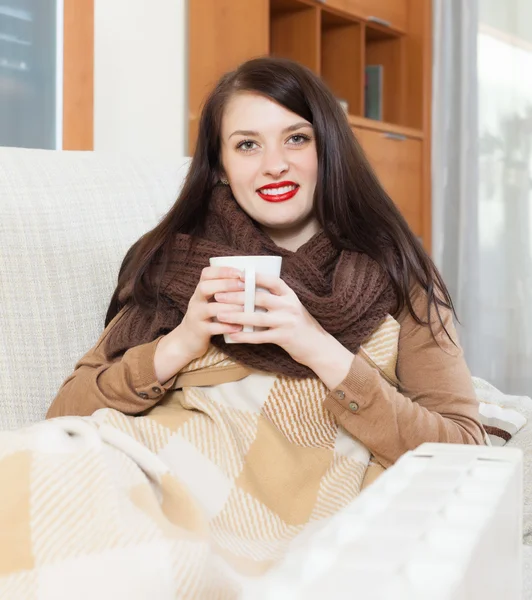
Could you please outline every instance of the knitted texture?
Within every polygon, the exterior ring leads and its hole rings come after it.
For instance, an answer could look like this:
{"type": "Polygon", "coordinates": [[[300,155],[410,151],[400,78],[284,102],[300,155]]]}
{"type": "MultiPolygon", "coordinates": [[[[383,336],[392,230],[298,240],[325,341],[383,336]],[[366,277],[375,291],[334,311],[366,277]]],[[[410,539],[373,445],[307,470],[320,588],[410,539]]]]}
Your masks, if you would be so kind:
{"type": "MultiPolygon", "coordinates": [[[[227,186],[217,186],[214,191],[206,221],[204,234],[200,237],[193,237],[187,234],[176,234],[173,243],[170,262],[162,278],[160,302],[149,308],[140,306],[132,301],[132,282],[120,292],[120,303],[129,307],[108,334],[106,349],[109,359],[118,356],[133,346],[151,341],[160,335],[168,333],[181,322],[200,278],[202,269],[209,265],[209,258],[216,256],[261,255],[280,255],[283,259],[281,277],[296,294],[303,305],[322,327],[353,353],[371,336],[395,306],[396,297],[388,275],[375,261],[365,254],[336,248],[322,231],[317,233],[295,252],[278,247],[238,205],[227,186]]],[[[254,369],[300,378],[313,375],[309,368],[296,362],[281,347],[271,344],[254,345],[240,344],[225,344],[222,336],[214,336],[212,343],[233,359],[254,369]]]]}

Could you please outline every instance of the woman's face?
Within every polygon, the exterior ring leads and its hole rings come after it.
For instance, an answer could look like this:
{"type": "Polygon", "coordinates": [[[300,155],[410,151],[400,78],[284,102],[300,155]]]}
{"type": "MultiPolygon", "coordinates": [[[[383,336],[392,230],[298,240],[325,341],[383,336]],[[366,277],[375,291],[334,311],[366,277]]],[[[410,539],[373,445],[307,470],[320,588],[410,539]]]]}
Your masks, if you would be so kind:
{"type": "Polygon", "coordinates": [[[240,207],[264,229],[279,246],[294,250],[306,242],[318,231],[319,227],[313,213],[313,199],[317,180],[318,164],[314,132],[311,124],[303,118],[264,96],[246,92],[234,94],[226,105],[222,122],[222,151],[221,160],[225,176],[240,207]]]}

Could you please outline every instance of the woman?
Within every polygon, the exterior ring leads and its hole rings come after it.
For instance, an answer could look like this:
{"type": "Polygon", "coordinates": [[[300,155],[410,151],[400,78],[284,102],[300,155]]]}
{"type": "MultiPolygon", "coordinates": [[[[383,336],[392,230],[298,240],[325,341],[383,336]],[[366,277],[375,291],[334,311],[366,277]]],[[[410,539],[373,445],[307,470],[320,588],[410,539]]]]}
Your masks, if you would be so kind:
{"type": "Polygon", "coordinates": [[[266,591],[271,566],[291,554],[294,541],[313,531],[315,524],[342,510],[377,473],[423,442],[484,443],[476,398],[454,327],[452,301],[438,272],[374,176],[334,96],[310,70],[284,59],[253,59],[222,78],[209,97],[202,112],[197,147],[179,199],[159,225],[133,245],[125,257],[106,318],[106,328],[96,346],[82,358],[53,401],[47,416],[78,415],[47,421],[8,439],[19,451],[9,465],[13,484],[5,487],[19,494],[0,520],[5,542],[0,555],[9,557],[13,585],[28,592],[51,563],[54,571],[45,575],[55,598],[83,573],[88,595],[101,597],[102,590],[120,589],[129,597],[177,597],[238,597],[245,588],[250,598],[266,591]],[[237,270],[209,267],[209,257],[259,254],[283,256],[281,278],[257,275],[257,285],[269,291],[256,293],[256,304],[266,312],[243,313],[243,275],[237,270]],[[258,327],[253,333],[242,332],[244,324],[258,327]],[[19,541],[16,561],[10,539],[19,541]],[[222,334],[230,334],[234,344],[225,344],[222,334]]]}
{"type": "Polygon", "coordinates": [[[105,406],[130,414],[142,413],[159,402],[174,384],[174,377],[187,364],[205,354],[211,341],[233,359],[253,368],[299,377],[312,375],[322,381],[330,391],[323,403],[352,436],[364,443],[385,467],[393,463],[401,454],[425,441],[482,444],[483,438],[474,391],[453,324],[452,300],[437,270],[372,172],[334,96],[312,72],[285,59],[256,58],[223,77],[208,98],[201,118],[197,146],[182,193],[164,220],[129,249],[106,318],[107,328],[97,346],[82,359],[49,408],[48,417],[69,414],[87,415],[105,406]],[[281,254],[288,272],[279,279],[264,277],[256,282],[273,294],[257,294],[257,304],[269,312],[244,315],[241,273],[207,266],[209,255],[281,254]],[[389,312],[400,324],[397,366],[398,390],[356,352],[389,312]],[[241,333],[245,324],[267,327],[266,331],[241,333]],[[220,336],[229,332],[238,344],[226,345],[220,336]]]}

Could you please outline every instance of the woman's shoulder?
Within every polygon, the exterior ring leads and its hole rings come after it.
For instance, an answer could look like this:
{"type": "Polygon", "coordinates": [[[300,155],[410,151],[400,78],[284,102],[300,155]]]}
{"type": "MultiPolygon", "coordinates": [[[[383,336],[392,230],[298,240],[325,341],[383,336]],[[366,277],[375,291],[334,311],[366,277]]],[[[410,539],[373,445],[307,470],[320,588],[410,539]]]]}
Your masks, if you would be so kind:
{"type": "Polygon", "coordinates": [[[411,335],[416,331],[421,331],[426,334],[437,339],[448,339],[447,331],[453,338],[457,335],[454,326],[453,311],[447,306],[442,304],[442,300],[437,295],[429,302],[429,297],[427,291],[418,283],[411,286],[409,299],[410,297],[411,309],[406,303],[400,312],[395,317],[401,326],[401,339],[411,335]]]}

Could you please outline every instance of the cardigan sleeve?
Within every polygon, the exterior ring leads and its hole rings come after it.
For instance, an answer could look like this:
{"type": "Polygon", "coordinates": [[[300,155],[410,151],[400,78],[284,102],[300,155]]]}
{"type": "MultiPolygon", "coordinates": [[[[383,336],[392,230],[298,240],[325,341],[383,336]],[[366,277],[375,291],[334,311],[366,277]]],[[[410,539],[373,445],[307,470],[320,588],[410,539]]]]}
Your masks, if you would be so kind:
{"type": "MultiPolygon", "coordinates": [[[[355,355],[349,372],[343,382],[329,393],[324,403],[348,432],[365,444],[383,466],[387,467],[394,463],[401,455],[425,442],[476,444],[484,444],[483,429],[479,421],[479,407],[472,381],[454,325],[451,311],[440,308],[443,322],[454,343],[448,338],[433,309],[431,313],[433,336],[430,327],[418,324],[406,309],[397,317],[401,327],[399,340],[397,368],[398,388],[387,382],[377,369],[364,359],[360,353],[355,355]]],[[[427,321],[427,296],[418,291],[413,298],[414,311],[422,320],[427,321]]]]}
{"type": "Polygon", "coordinates": [[[127,414],[138,414],[151,407],[162,399],[165,393],[172,387],[175,377],[164,383],[158,381],[155,373],[154,356],[156,348],[161,336],[151,342],[130,348],[121,356],[109,361],[105,353],[105,340],[112,329],[124,315],[128,308],[124,308],[107,326],[95,346],[84,355],[75,366],[73,373],[64,381],[47,412],[46,419],[67,415],[89,415],[101,408],[113,408],[127,414]]]}

